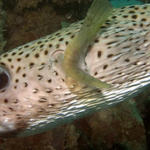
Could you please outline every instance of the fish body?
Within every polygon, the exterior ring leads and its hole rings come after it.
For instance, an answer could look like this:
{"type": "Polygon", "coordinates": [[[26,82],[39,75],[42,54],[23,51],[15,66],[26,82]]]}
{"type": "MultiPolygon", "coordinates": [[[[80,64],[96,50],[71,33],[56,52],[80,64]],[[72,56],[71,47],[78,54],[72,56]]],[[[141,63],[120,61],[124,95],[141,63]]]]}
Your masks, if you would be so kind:
{"type": "Polygon", "coordinates": [[[1,68],[0,72],[4,72],[0,75],[6,82],[0,88],[0,135],[25,136],[42,132],[61,124],[78,118],[90,112],[92,112],[130,98],[144,89],[150,84],[150,20],[150,7],[149,3],[144,5],[134,6],[129,6],[118,9],[114,9],[112,16],[109,17],[105,25],[100,28],[104,32],[98,35],[93,43],[89,46],[87,54],[85,58],[85,64],[82,65],[83,70],[96,78],[102,81],[112,85],[112,87],[108,89],[94,90],[86,89],[76,89],[76,93],[71,91],[77,86],[73,84],[69,89],[65,81],[65,74],[62,65],[62,61],[64,56],[64,52],[69,42],[73,39],[80,29],[83,21],[73,24],[57,32],[21,46],[5,53],[0,56],[0,62],[1,68]]]}

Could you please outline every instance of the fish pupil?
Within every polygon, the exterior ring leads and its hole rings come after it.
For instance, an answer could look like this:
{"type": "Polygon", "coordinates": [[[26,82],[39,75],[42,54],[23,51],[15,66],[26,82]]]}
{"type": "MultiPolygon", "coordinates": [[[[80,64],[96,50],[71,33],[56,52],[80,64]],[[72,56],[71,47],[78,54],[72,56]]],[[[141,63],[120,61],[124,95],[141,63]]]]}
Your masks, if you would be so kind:
{"type": "Polygon", "coordinates": [[[8,85],[10,80],[10,77],[8,72],[5,68],[1,67],[0,68],[0,90],[1,90],[5,89],[8,85]]]}

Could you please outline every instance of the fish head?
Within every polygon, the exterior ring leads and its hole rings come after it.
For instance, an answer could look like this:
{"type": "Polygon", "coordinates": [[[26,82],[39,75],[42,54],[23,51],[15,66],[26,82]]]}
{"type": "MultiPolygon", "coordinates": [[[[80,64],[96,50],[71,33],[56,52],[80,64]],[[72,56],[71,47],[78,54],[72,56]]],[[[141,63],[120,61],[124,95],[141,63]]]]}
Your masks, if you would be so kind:
{"type": "MultiPolygon", "coordinates": [[[[16,64],[12,63],[15,59],[21,59],[16,56],[7,59],[7,62],[5,58],[8,54],[10,57],[9,53],[7,53],[3,55],[2,54],[0,62],[1,63],[0,68],[0,135],[5,136],[15,135],[21,130],[26,127],[26,122],[30,117],[31,113],[32,115],[34,109],[32,109],[33,103],[33,99],[36,99],[37,97],[35,93],[37,92],[37,88],[33,89],[33,87],[38,87],[35,80],[34,79],[34,75],[31,73],[28,77],[29,71],[31,71],[32,70],[30,65],[29,69],[25,68],[25,66],[23,70],[21,63],[16,64]],[[33,81],[31,84],[27,81],[31,80],[33,81]]],[[[37,106],[34,102],[34,106],[38,108],[38,103],[37,106]]],[[[22,63],[25,63],[24,60],[22,63]]],[[[13,54],[15,53],[14,51],[13,54]]],[[[32,65],[34,64],[29,64],[32,65]]]]}
{"type": "Polygon", "coordinates": [[[51,64],[52,60],[48,60],[50,58],[44,57],[47,53],[47,49],[43,52],[43,56],[39,56],[39,50],[32,53],[31,46],[38,49],[37,46],[38,41],[34,41],[30,46],[21,46],[21,47],[5,53],[0,56],[0,135],[5,136],[9,135],[15,136],[23,130],[27,128],[30,123],[34,120],[39,120],[51,112],[57,112],[55,106],[61,103],[57,101],[57,96],[64,91],[59,91],[60,87],[60,83],[64,85],[62,78],[57,77],[57,72],[58,68],[53,64],[53,70],[51,64]],[[45,64],[46,62],[50,62],[49,65],[45,64]],[[57,78],[56,80],[55,75],[57,78]]]}

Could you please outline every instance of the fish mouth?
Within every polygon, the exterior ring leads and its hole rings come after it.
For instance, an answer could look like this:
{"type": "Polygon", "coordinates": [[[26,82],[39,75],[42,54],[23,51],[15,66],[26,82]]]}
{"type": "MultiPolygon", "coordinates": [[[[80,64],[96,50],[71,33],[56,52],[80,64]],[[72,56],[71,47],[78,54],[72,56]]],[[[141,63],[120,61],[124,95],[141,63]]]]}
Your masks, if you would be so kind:
{"type": "Polygon", "coordinates": [[[4,123],[0,123],[0,137],[4,138],[17,137],[20,132],[24,131],[26,126],[25,125],[24,123],[15,124],[14,122],[2,122],[4,123]]]}
{"type": "Polygon", "coordinates": [[[9,137],[13,137],[17,136],[18,130],[13,128],[10,128],[6,126],[2,125],[0,125],[0,137],[8,138],[9,137]]]}

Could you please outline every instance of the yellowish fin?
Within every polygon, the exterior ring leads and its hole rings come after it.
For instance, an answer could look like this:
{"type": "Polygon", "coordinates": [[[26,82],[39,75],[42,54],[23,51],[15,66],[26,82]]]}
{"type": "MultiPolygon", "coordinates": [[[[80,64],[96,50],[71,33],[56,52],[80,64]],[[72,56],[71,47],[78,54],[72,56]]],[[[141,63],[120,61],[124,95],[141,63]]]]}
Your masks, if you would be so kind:
{"type": "Polygon", "coordinates": [[[67,76],[67,80],[69,83],[70,85],[70,82],[75,82],[89,87],[100,88],[108,88],[111,86],[110,85],[97,79],[86,73],[79,67],[82,65],[80,65],[84,60],[85,56],[87,52],[87,48],[92,41],[93,41],[100,29],[100,28],[105,22],[110,14],[112,14],[112,8],[107,0],[94,0],[91,7],[88,12],[87,17],[86,17],[82,27],[80,31],[77,35],[69,44],[65,52],[64,59],[64,64],[63,62],[65,72],[67,76]]]}

